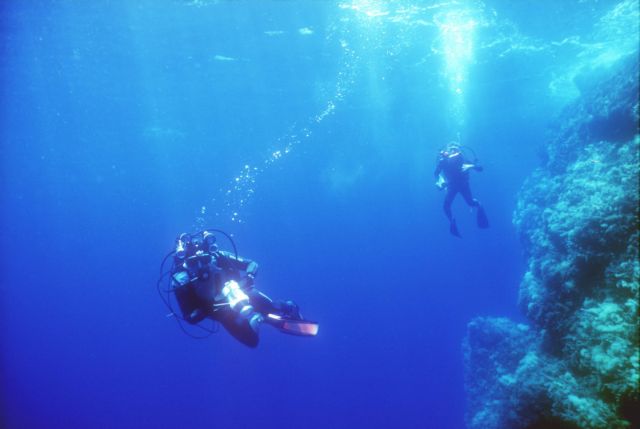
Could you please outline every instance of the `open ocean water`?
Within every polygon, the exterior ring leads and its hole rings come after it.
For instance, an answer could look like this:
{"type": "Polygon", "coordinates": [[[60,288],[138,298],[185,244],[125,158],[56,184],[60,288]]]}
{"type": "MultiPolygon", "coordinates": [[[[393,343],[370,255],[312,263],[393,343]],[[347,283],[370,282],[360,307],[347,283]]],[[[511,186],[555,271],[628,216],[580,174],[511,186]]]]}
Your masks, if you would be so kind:
{"type": "Polygon", "coordinates": [[[629,55],[637,55],[638,1],[629,0],[535,0],[353,1],[4,0],[0,6],[1,159],[0,426],[7,429],[118,428],[463,428],[465,407],[462,343],[468,321],[479,314],[524,319],[517,307],[518,286],[526,267],[512,220],[518,188],[537,165],[550,123],[590,79],[601,76],[629,55]],[[260,346],[252,351],[221,330],[204,340],[193,340],[180,331],[155,291],[159,265],[180,232],[216,227],[233,234],[240,254],[261,264],[256,286],[274,298],[295,299],[305,316],[321,323],[317,338],[295,338],[263,325],[260,346]],[[451,237],[442,207],[443,194],[434,187],[433,172],[438,151],[454,139],[485,167],[482,173],[471,172],[471,188],[488,213],[492,228],[479,231],[474,216],[458,196],[453,207],[463,239],[451,237]]]}

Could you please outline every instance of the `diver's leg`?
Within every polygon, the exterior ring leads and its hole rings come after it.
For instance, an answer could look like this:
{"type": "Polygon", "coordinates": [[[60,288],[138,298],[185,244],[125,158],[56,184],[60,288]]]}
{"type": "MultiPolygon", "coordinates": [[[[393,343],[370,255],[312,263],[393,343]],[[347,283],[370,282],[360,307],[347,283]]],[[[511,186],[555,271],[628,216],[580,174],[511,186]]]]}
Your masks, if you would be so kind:
{"type": "Polygon", "coordinates": [[[252,288],[246,292],[254,309],[265,316],[272,314],[286,317],[292,319],[296,319],[303,320],[298,307],[292,300],[283,301],[279,300],[272,300],[266,295],[255,288],[252,288]]]}
{"type": "Polygon", "coordinates": [[[444,201],[443,206],[443,208],[448,220],[451,222],[453,218],[452,215],[451,206],[454,199],[457,193],[457,189],[456,191],[451,185],[447,190],[444,201]]]}
{"type": "Polygon", "coordinates": [[[484,229],[489,228],[489,222],[484,209],[481,203],[477,199],[473,198],[468,182],[465,187],[460,191],[467,204],[471,207],[477,207],[477,223],[478,227],[484,229]]]}
{"type": "Polygon", "coordinates": [[[465,185],[461,187],[459,192],[460,192],[466,203],[471,207],[480,207],[481,205],[478,200],[473,197],[468,183],[465,184],[465,185]]]}
{"type": "Polygon", "coordinates": [[[443,206],[446,215],[450,223],[450,227],[449,229],[451,234],[458,237],[461,237],[457,225],[455,218],[453,218],[451,208],[452,203],[458,191],[457,189],[450,185],[449,187],[448,187],[443,206]]]}
{"type": "Polygon", "coordinates": [[[265,314],[272,313],[276,313],[277,309],[273,302],[268,296],[253,287],[246,292],[249,297],[250,302],[254,309],[260,313],[265,314]]]}
{"type": "Polygon", "coordinates": [[[257,347],[259,340],[259,336],[257,331],[249,322],[246,318],[231,310],[223,310],[215,314],[215,320],[219,321],[226,330],[236,339],[249,347],[253,348],[257,347]]]}

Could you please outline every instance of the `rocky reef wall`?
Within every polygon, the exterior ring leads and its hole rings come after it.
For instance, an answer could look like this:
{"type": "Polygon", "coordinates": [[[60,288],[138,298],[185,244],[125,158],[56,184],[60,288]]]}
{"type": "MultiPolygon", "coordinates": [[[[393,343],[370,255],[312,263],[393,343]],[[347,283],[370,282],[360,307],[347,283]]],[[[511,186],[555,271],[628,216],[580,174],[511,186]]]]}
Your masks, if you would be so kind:
{"type": "Polygon", "coordinates": [[[499,318],[477,318],[470,323],[463,347],[465,358],[465,378],[468,400],[467,422],[469,429],[509,429],[560,428],[611,429],[640,427],[638,289],[640,274],[638,255],[638,151],[639,145],[638,60],[634,57],[605,79],[592,83],[577,101],[565,109],[552,128],[543,154],[544,162],[529,178],[520,191],[514,218],[529,265],[520,286],[519,304],[530,323],[525,325],[499,318]]]}

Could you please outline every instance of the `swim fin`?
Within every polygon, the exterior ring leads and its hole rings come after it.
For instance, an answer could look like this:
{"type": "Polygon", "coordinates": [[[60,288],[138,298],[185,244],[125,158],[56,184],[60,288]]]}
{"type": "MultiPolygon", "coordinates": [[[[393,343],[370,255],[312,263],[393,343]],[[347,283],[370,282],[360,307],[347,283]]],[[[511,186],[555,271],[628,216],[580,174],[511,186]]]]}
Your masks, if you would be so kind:
{"type": "Polygon", "coordinates": [[[264,321],[279,329],[280,331],[291,335],[304,336],[316,336],[319,328],[319,323],[306,320],[295,319],[269,313],[264,321]]]}
{"type": "Polygon", "coordinates": [[[479,228],[484,229],[489,228],[489,222],[483,207],[479,206],[477,212],[477,224],[479,228]]]}
{"type": "Polygon", "coordinates": [[[450,233],[455,236],[461,238],[462,238],[461,234],[459,232],[455,219],[451,219],[450,226],[450,233]]]}

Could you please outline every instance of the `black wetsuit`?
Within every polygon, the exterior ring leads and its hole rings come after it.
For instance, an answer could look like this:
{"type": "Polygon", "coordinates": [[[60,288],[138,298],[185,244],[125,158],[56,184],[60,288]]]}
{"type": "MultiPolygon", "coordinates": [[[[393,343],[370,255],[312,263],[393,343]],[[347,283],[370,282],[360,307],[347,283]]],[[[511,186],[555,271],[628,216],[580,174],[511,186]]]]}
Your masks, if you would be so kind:
{"type": "Polygon", "coordinates": [[[236,281],[240,288],[249,299],[249,303],[253,308],[252,315],[260,314],[265,317],[269,314],[286,315],[290,317],[300,317],[296,306],[289,302],[283,302],[273,301],[253,286],[253,279],[257,272],[257,264],[253,261],[236,257],[226,252],[216,251],[211,253],[197,254],[185,259],[184,263],[175,265],[172,274],[172,286],[185,321],[192,324],[196,324],[208,318],[218,321],[231,335],[244,344],[250,347],[258,346],[259,336],[257,330],[250,322],[250,318],[233,309],[223,295],[222,290],[225,284],[230,281],[236,281]]]}
{"type": "Polygon", "coordinates": [[[451,209],[452,202],[459,192],[470,207],[480,207],[479,201],[474,198],[471,191],[469,181],[469,170],[472,168],[479,170],[481,169],[475,165],[468,169],[462,169],[465,164],[465,160],[461,152],[450,154],[442,154],[439,160],[434,174],[437,180],[441,172],[446,181],[446,194],[443,206],[446,215],[450,222],[453,220],[451,209]]]}

